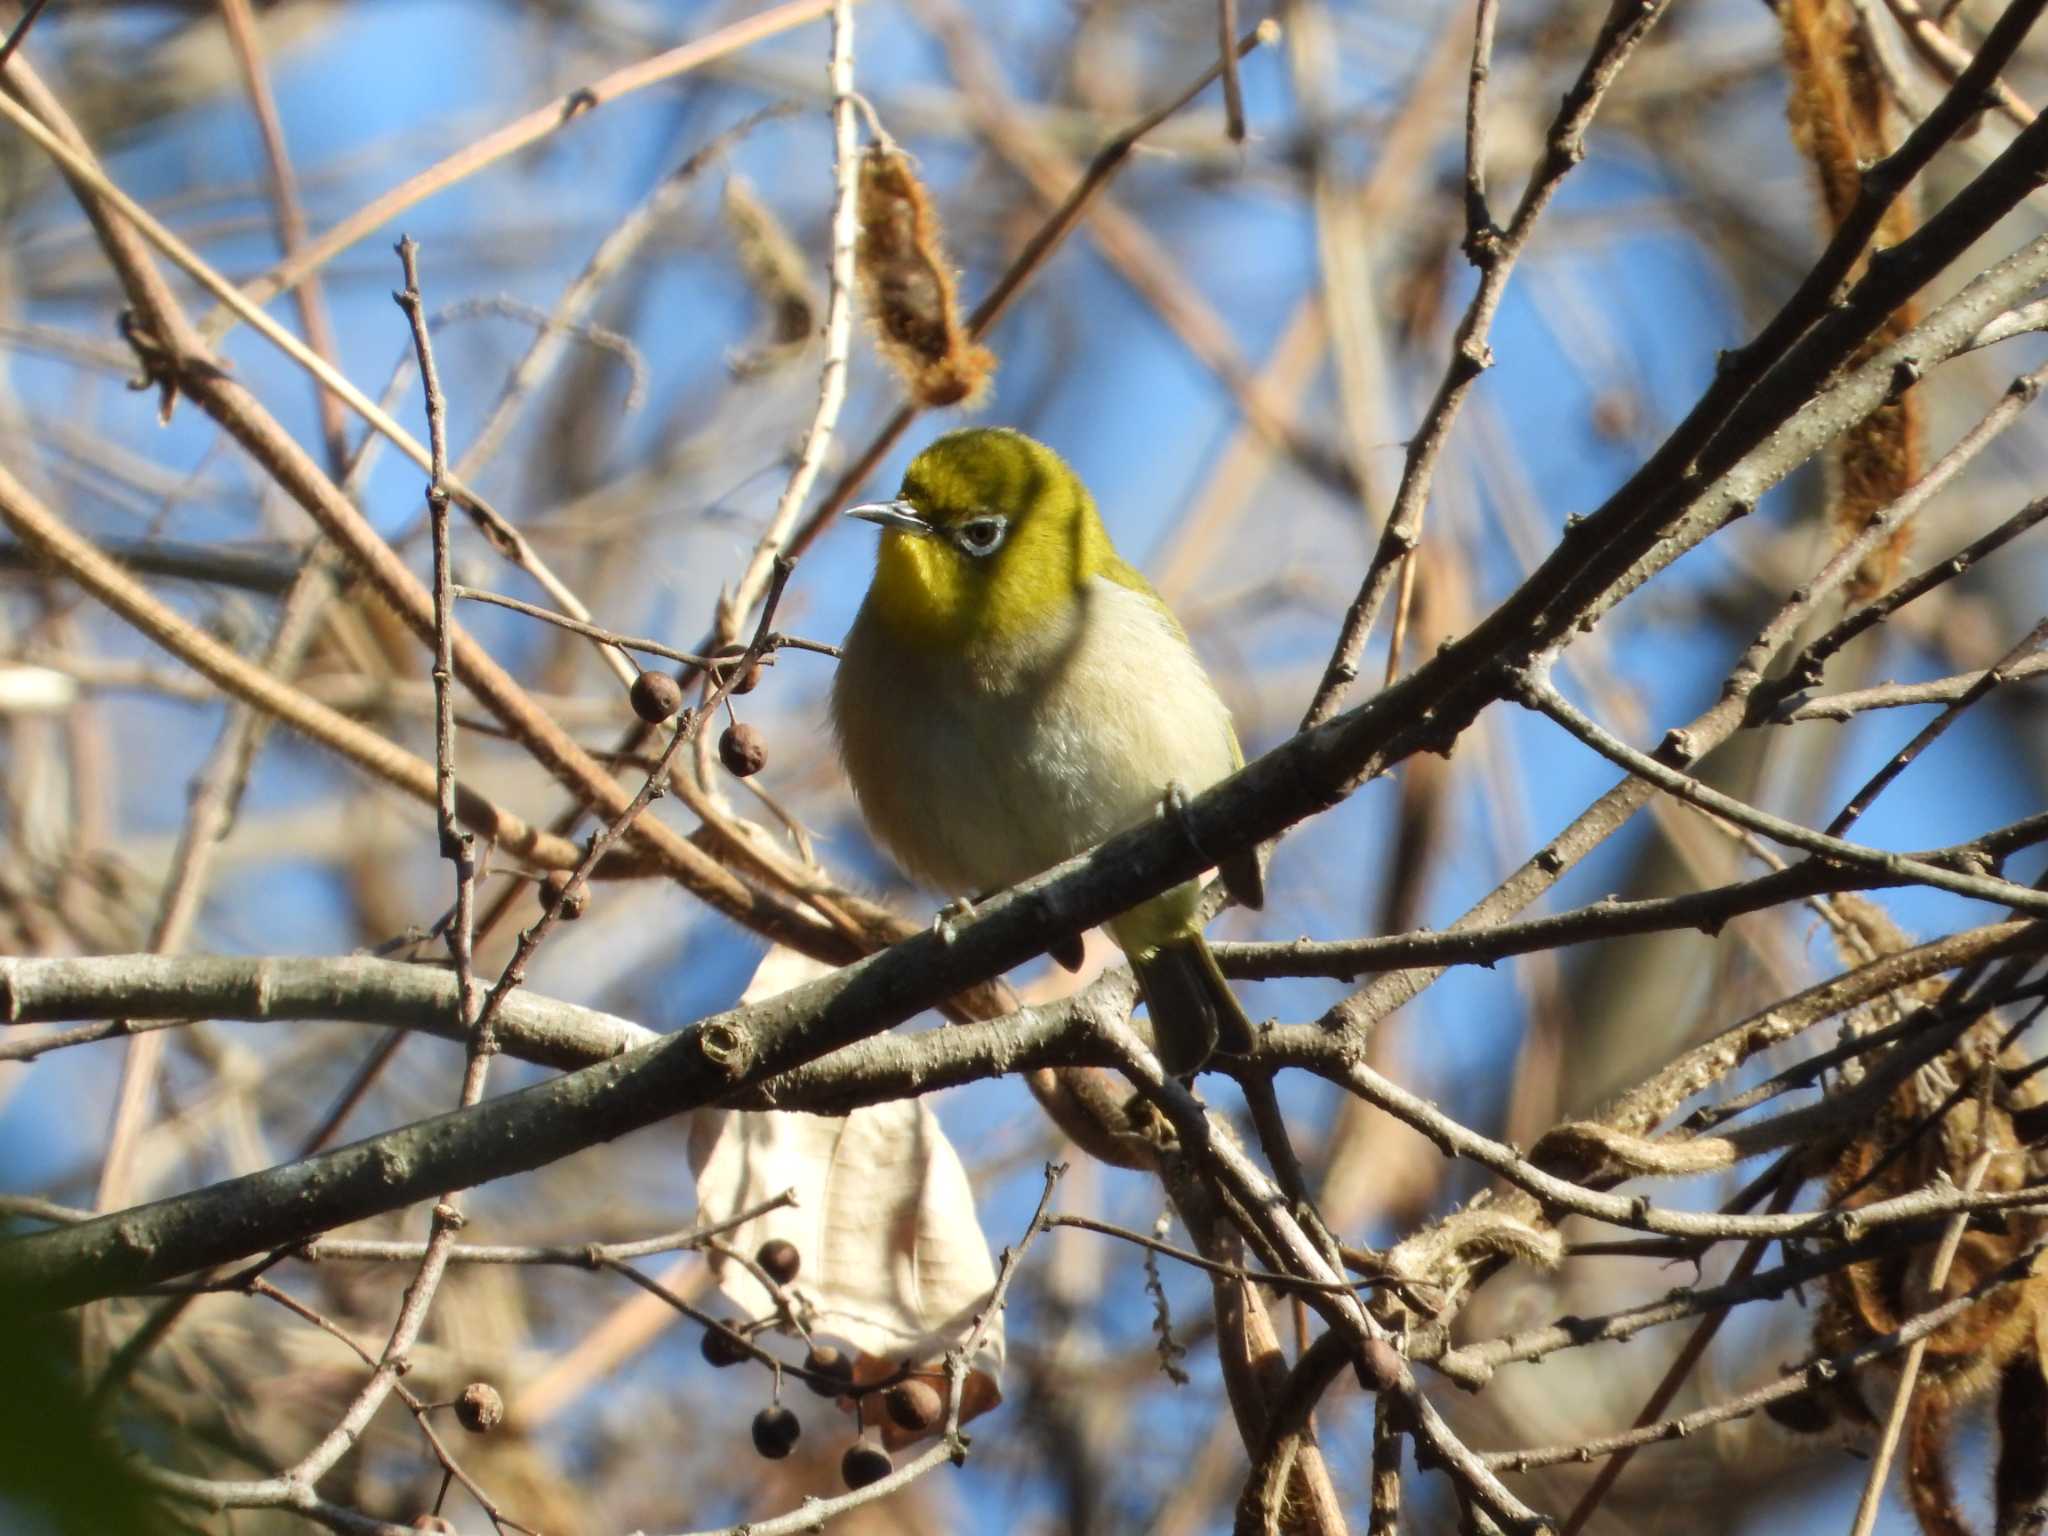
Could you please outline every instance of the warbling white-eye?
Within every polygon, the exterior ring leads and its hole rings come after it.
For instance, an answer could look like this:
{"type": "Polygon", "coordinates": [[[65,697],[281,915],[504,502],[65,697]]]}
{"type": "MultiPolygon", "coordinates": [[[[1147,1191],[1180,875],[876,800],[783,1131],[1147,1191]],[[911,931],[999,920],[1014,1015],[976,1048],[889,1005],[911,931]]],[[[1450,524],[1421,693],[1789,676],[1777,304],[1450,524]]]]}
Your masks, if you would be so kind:
{"type": "MultiPolygon", "coordinates": [[[[1234,771],[1243,761],[1228,713],[1170,610],[1142,576],[1118,556],[1087,489],[1056,452],[1012,429],[971,428],[940,437],[910,463],[897,499],[848,511],[882,528],[874,576],[845,644],[832,691],[831,711],[848,775],[869,829],[909,873],[959,898],[975,898],[1019,882],[1156,813],[1173,789],[1193,795],[1234,771]]],[[[1130,958],[1151,1014],[1160,1062],[1176,1076],[1197,1071],[1219,1042],[1245,1047],[1250,1027],[1220,972],[1197,923],[1198,883],[1187,882],[1114,919],[1108,930],[1130,958]]],[[[1232,893],[1249,906],[1263,899],[1257,858],[1247,853],[1223,866],[1232,893]]]]}

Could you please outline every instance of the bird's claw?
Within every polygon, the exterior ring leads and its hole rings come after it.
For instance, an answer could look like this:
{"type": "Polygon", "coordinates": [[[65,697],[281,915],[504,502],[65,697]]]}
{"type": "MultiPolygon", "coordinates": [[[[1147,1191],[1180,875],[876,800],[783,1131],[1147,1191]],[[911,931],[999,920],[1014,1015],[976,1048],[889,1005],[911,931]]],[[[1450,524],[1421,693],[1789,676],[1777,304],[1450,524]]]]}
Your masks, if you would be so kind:
{"type": "Polygon", "coordinates": [[[974,905],[968,898],[960,897],[950,901],[940,908],[933,919],[932,930],[942,945],[950,947],[956,940],[958,933],[957,924],[974,917],[974,905]]]}
{"type": "Polygon", "coordinates": [[[1206,861],[1209,857],[1196,834],[1189,810],[1190,798],[1185,786],[1179,780],[1169,780],[1162,794],[1160,812],[1175,821],[1188,845],[1206,861]]]}

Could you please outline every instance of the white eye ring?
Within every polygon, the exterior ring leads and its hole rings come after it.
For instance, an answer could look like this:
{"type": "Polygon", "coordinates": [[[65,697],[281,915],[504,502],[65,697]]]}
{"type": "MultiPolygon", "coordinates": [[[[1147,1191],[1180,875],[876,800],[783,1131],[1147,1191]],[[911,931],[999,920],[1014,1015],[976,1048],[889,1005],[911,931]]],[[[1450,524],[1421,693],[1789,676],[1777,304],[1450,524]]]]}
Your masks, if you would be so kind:
{"type": "Polygon", "coordinates": [[[983,557],[993,553],[1003,543],[1008,527],[1007,519],[997,516],[981,516],[960,524],[956,534],[956,541],[961,549],[972,556],[983,557]]]}

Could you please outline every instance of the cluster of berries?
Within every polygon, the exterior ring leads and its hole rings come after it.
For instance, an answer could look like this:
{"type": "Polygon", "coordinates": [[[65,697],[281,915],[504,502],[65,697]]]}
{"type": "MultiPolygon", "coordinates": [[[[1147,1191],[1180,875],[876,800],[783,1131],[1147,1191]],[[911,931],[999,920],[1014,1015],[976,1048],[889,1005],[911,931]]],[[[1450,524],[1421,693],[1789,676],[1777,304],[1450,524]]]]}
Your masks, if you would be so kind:
{"type": "MultiPolygon", "coordinates": [[[[857,1423],[865,1424],[864,1400],[877,1395],[891,1421],[906,1432],[926,1435],[941,1425],[946,1402],[938,1386],[929,1377],[906,1374],[886,1383],[858,1384],[854,1358],[834,1345],[813,1342],[796,1374],[814,1394],[827,1398],[853,1397],[857,1423]]],[[[714,1368],[729,1368],[749,1359],[767,1359],[749,1336],[763,1327],[727,1317],[705,1331],[701,1346],[702,1357],[714,1368]]],[[[803,1429],[796,1412],[778,1401],[759,1411],[750,1426],[755,1450],[765,1458],[782,1460],[794,1451],[803,1429]]],[[[894,1460],[874,1437],[862,1431],[841,1458],[840,1474],[848,1489],[861,1489],[891,1474],[894,1460]]],[[[770,1239],[757,1250],[754,1264],[779,1287],[794,1281],[801,1267],[801,1254],[794,1244],[782,1239],[770,1239]]]]}

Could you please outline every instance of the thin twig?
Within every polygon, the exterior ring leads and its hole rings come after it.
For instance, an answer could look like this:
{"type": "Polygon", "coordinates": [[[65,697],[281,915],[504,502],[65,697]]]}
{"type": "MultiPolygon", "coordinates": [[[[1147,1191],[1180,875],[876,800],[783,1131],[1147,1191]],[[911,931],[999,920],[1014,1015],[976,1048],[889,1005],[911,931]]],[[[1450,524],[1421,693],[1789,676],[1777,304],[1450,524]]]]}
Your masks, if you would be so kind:
{"type": "Polygon", "coordinates": [[[1954,723],[1961,713],[2012,678],[2016,667],[2036,654],[2048,638],[2048,618],[2043,619],[1996,663],[1892,756],[1848,801],[1826,829],[1828,836],[1839,836],[1857,820],[1883,790],[1954,723]]]}
{"type": "MultiPolygon", "coordinates": [[[[281,256],[289,261],[308,244],[308,226],[265,61],[259,29],[250,0],[220,0],[222,15],[264,148],[274,226],[281,256]]],[[[292,294],[306,342],[316,354],[331,361],[338,355],[322,285],[311,273],[292,294]]],[[[339,479],[346,471],[349,458],[346,425],[339,399],[316,379],[313,387],[330,474],[339,479]]]]}
{"type": "MultiPolygon", "coordinates": [[[[1795,695],[1775,718],[1780,722],[1845,721],[1865,712],[1937,703],[1950,703],[1972,693],[1990,674],[1990,669],[1956,674],[1920,683],[1890,683],[1825,695],[1795,695]]],[[[2025,657],[1999,668],[2004,683],[2023,681],[2048,673],[2048,652],[2025,657]]]]}
{"type": "MultiPolygon", "coordinates": [[[[1787,846],[1985,901],[1994,902],[2039,915],[2048,914],[2048,894],[2004,879],[1962,873],[1823,834],[1745,804],[1652,757],[1631,749],[1565,700],[1550,683],[1526,677],[1513,690],[1518,702],[1547,716],[1598,753],[1657,787],[1787,846]]],[[[1679,742],[1681,753],[1690,743],[1679,742]]]]}
{"type": "Polygon", "coordinates": [[[1096,1219],[1068,1214],[1049,1216],[1045,1225],[1079,1229],[1117,1238],[1209,1273],[1250,1284],[1264,1285],[1285,1291],[1303,1291],[1352,1290],[1384,1283],[1380,1277],[1367,1277],[1350,1281],[1314,1281],[1293,1275],[1221,1263],[1138,1231],[1096,1219]]]}
{"type": "MultiPolygon", "coordinates": [[[[1150,1050],[1137,1038],[1127,1018],[1091,1019],[1102,1040],[1118,1055],[1120,1071],[1173,1123],[1183,1154],[1195,1160],[1237,1210],[1246,1235],[1288,1268],[1316,1281],[1337,1279],[1320,1244],[1304,1226],[1282,1193],[1184,1085],[1166,1077],[1150,1050]]],[[[1363,1360],[1368,1354],[1385,1374],[1379,1390],[1400,1394],[1407,1424],[1429,1458],[1492,1519],[1517,1536],[1535,1536],[1551,1527],[1498,1480],[1426,1399],[1387,1331],[1348,1290],[1310,1293],[1310,1302],[1342,1335],[1343,1355],[1363,1360]]]]}
{"type": "MultiPolygon", "coordinates": [[[[794,1188],[749,1205],[728,1217],[712,1223],[629,1241],[569,1244],[513,1245],[454,1244],[449,1251],[450,1263],[536,1265],[590,1268],[607,1267],[671,1251],[694,1249],[758,1217],[799,1203],[794,1188]]],[[[309,1263],[332,1262],[414,1262],[425,1252],[423,1243],[319,1238],[292,1248],[289,1256],[309,1263]]]]}
{"type": "MultiPolygon", "coordinates": [[[[649,638],[625,635],[501,594],[458,584],[452,590],[455,598],[504,607],[535,619],[596,639],[607,645],[645,653],[701,669],[730,668],[744,649],[736,644],[710,655],[679,650],[649,638]]],[[[772,631],[765,639],[765,655],[781,649],[793,649],[835,658],[841,654],[840,646],[772,631]]]]}
{"type": "MultiPolygon", "coordinates": [[[[472,955],[475,869],[474,842],[457,821],[453,715],[454,641],[448,532],[449,490],[446,475],[445,411],[419,291],[416,244],[407,237],[397,246],[406,288],[394,298],[409,320],[418,354],[431,444],[431,478],[426,494],[435,523],[435,679],[437,699],[436,756],[437,817],[442,855],[454,865],[457,907],[446,937],[456,970],[455,1012],[465,1040],[465,1067],[455,1107],[472,1109],[482,1098],[494,1049],[488,1020],[477,1007],[472,955]]],[[[372,1373],[329,1433],[282,1476],[312,1489],[354,1445],[409,1366],[408,1354],[424,1328],[446,1269],[448,1251],[464,1221],[454,1191],[445,1191],[432,1207],[427,1244],[372,1373]]]]}
{"type": "MultiPolygon", "coordinates": [[[[508,1518],[478,1482],[456,1460],[426,1418],[429,1410],[438,1405],[428,1404],[401,1382],[394,1390],[414,1416],[416,1424],[448,1479],[459,1481],[485,1511],[495,1526],[538,1536],[532,1529],[508,1518]]],[[[242,1290],[275,1302],[347,1346],[364,1364],[376,1369],[378,1359],[350,1334],[319,1311],[257,1276],[251,1276],[239,1282],[242,1290]]]]}
{"type": "Polygon", "coordinates": [[[863,1488],[829,1498],[807,1497],[799,1508],[776,1517],[691,1533],[686,1536],[798,1536],[818,1530],[832,1518],[890,1496],[953,1459],[951,1448],[942,1440],[915,1459],[863,1488]]]}
{"type": "Polygon", "coordinates": [[[26,39],[28,33],[50,0],[30,0],[23,13],[4,41],[0,43],[0,70],[4,70],[7,63],[26,39]]]}
{"type": "Polygon", "coordinates": [[[1467,231],[1465,252],[1480,273],[1479,285],[1454,334],[1451,356],[1435,396],[1409,443],[1401,481],[1359,592],[1344,617],[1337,643],[1302,720],[1304,730],[1331,719],[1358,673],[1361,657],[1391,582],[1417,546],[1437,464],[1456,417],[1473,384],[1494,360],[1487,338],[1512,273],[1563,178],[1583,159],[1585,135],[1606,93],[1639,44],[1669,6],[1670,0],[1646,0],[1639,5],[1614,7],[1595,46],[1546,134],[1545,148],[1505,232],[1488,225],[1467,231]]]}
{"type": "MultiPolygon", "coordinates": [[[[1666,1367],[1662,1377],[1637,1415],[1636,1428],[1658,1421],[1697,1366],[1713,1340],[1732,1313],[1732,1306],[1708,1310],[1666,1367]]],[[[1634,1450],[1624,1448],[1604,1464],[1567,1515],[1560,1536],[1575,1536],[1583,1530],[1630,1462],[1634,1450]]],[[[1764,1240],[1753,1240],[1744,1246],[1731,1269],[1726,1285],[1739,1288],[1753,1276],[1770,1245],[1764,1240]]],[[[1800,1180],[1784,1177],[1785,1164],[1782,1160],[1772,1210],[1782,1212],[1798,1191],[1800,1180]]]]}
{"type": "MultiPolygon", "coordinates": [[[[1480,0],[1475,9],[1474,34],[1466,102],[1464,189],[1466,229],[1462,248],[1477,262],[1479,252],[1497,247],[1503,234],[1493,222],[1486,192],[1487,141],[1486,102],[1498,15],[1498,0],[1480,0]]],[[[1419,565],[1414,548],[1400,555],[1399,584],[1392,614],[1383,684],[1391,684],[1400,673],[1419,565]]],[[[1421,528],[1418,510],[1416,532],[1421,528]]]]}
{"type": "MultiPolygon", "coordinates": [[[[1916,53],[1952,87],[1974,60],[1971,52],[1951,37],[1913,0],[1884,0],[1889,10],[1916,53]]],[[[2018,128],[2025,129],[2038,115],[2033,107],[2000,76],[1991,83],[1987,93],[1987,104],[1994,106],[2018,128]]]]}
{"type": "Polygon", "coordinates": [[[859,167],[857,98],[855,93],[853,0],[834,0],[828,73],[832,100],[834,194],[825,327],[825,356],[820,374],[818,403],[792,473],[763,532],[730,595],[722,595],[715,627],[721,642],[732,641],[764,590],[828,455],[845,398],[851,344],[855,249],[859,233],[858,183],[859,167]]]}
{"type": "Polygon", "coordinates": [[[1397,1116],[1452,1154],[1467,1157],[1498,1172],[1554,1212],[1569,1212],[1638,1231],[1718,1241],[1829,1235],[1846,1236],[1871,1228],[1964,1210],[2048,1208],[2048,1184],[1966,1198],[1950,1187],[1930,1186],[1851,1210],[1795,1212],[1780,1215],[1740,1216],[1663,1209],[1641,1196],[1631,1197],[1595,1190],[1539,1169],[1504,1145],[1471,1130],[1362,1064],[1351,1066],[1347,1087],[1397,1116]]]}
{"type": "Polygon", "coordinates": [[[1797,690],[1819,684],[1825,662],[1851,641],[1911,603],[1950,582],[2005,545],[2048,519],[2048,496],[2030,502],[1992,530],[1848,614],[1802,650],[1774,689],[1758,691],[1757,712],[1772,714],[1797,690]]]}
{"type": "MultiPolygon", "coordinates": [[[[1240,980],[1322,975],[1347,979],[1419,966],[1491,965],[1501,959],[1612,938],[1693,928],[1712,935],[1734,918],[1821,894],[1882,888],[1911,883],[1909,876],[1845,868],[1815,856],[1752,879],[1673,896],[1630,900],[1608,899],[1547,916],[1507,922],[1334,941],[1217,942],[1212,946],[1224,974],[1240,980]]],[[[1914,853],[1921,862],[1959,866],[2001,858],[2023,846],[2048,838],[2048,825],[2036,817],[1967,843],[1914,853]]]]}
{"type": "MultiPolygon", "coordinates": [[[[559,130],[585,114],[633,92],[662,83],[824,15],[833,0],[792,0],[741,20],[698,39],[626,66],[558,97],[477,140],[383,194],[323,234],[303,251],[246,285],[247,302],[258,305],[301,282],[310,273],[427,198],[559,130]]],[[[249,317],[233,304],[234,314],[217,312],[204,320],[200,332],[216,344],[239,318],[249,317]]]]}
{"type": "Polygon", "coordinates": [[[993,1288],[977,1314],[972,1328],[959,1345],[947,1351],[948,1400],[943,1441],[956,1464],[964,1461],[969,1443],[959,1430],[964,1392],[973,1357],[1004,1310],[1006,1294],[1026,1252],[1038,1234],[1052,1224],[1048,1219],[1050,1203],[1059,1181],[1069,1168],[1065,1163],[1049,1162],[1045,1165],[1043,1190],[1031,1218],[1016,1244],[1004,1248],[993,1288]]]}
{"type": "Polygon", "coordinates": [[[593,623],[577,619],[509,596],[478,588],[458,584],[451,587],[454,599],[480,602],[502,607],[599,641],[605,645],[644,653],[696,667],[709,667],[715,664],[712,658],[697,653],[682,651],[647,638],[620,635],[593,623]]]}
{"type": "Polygon", "coordinates": [[[1912,1317],[1894,1331],[1836,1356],[1818,1358],[1749,1392],[1696,1411],[1621,1434],[1570,1444],[1485,1453],[1482,1459],[1489,1468],[1517,1472],[1569,1462],[1585,1462],[1612,1455],[1624,1449],[1687,1438],[1698,1430],[1747,1416],[1772,1404],[1849,1374],[1933,1334],[2004,1285],[2025,1281],[2044,1246],[2037,1242],[1967,1291],[1912,1317]]]}
{"type": "Polygon", "coordinates": [[[1246,123],[1242,87],[1239,77],[1237,50],[1238,26],[1236,0],[1218,0],[1218,46],[1225,111],[1225,132],[1231,143],[1242,144],[1246,136],[1246,123]]]}
{"type": "MultiPolygon", "coordinates": [[[[432,525],[435,653],[432,675],[436,706],[435,735],[436,809],[441,855],[452,863],[455,881],[455,914],[445,936],[457,976],[457,1009],[466,1035],[477,1024],[473,952],[476,867],[473,837],[461,826],[456,809],[456,735],[453,662],[454,605],[450,540],[444,402],[418,281],[417,243],[405,236],[397,245],[406,287],[393,297],[411,326],[423,386],[431,452],[431,478],[425,494],[432,525]]],[[[471,1042],[471,1059],[492,1053],[487,1032],[471,1042]]]]}

